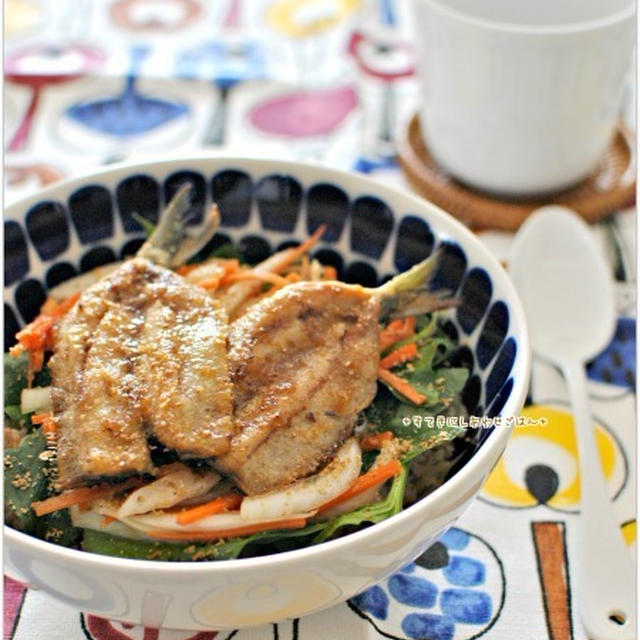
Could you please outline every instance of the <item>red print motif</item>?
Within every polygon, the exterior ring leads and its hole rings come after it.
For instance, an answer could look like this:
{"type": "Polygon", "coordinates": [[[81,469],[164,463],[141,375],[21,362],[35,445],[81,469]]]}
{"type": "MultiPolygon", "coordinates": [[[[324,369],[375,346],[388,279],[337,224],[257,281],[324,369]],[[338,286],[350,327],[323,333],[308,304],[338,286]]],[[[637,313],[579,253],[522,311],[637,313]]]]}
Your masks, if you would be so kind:
{"type": "MultiPolygon", "coordinates": [[[[87,636],[92,640],[162,640],[163,632],[162,630],[145,627],[144,629],[141,627],[112,621],[92,615],[83,615],[83,626],[87,636]]],[[[197,632],[189,631],[185,631],[184,636],[179,640],[214,640],[219,632],[216,631],[201,631],[197,632]]],[[[171,631],[171,637],[175,638],[176,631],[171,631]]]]}
{"type": "Polygon", "coordinates": [[[4,639],[7,640],[13,636],[14,628],[16,624],[26,591],[26,587],[20,583],[5,576],[4,585],[4,616],[3,621],[4,635],[4,639]]]}

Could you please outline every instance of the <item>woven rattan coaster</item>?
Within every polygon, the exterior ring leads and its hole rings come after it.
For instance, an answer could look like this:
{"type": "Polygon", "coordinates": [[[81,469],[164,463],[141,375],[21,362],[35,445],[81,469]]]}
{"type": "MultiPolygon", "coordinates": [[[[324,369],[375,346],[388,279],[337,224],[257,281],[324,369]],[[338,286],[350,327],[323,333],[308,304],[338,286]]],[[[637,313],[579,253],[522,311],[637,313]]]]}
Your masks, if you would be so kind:
{"type": "Polygon", "coordinates": [[[614,137],[596,171],[573,188],[543,198],[516,200],[501,199],[472,189],[454,179],[437,165],[422,137],[417,113],[411,120],[398,141],[398,160],[410,183],[417,192],[476,230],[485,229],[516,230],[532,210],[547,204],[562,204],[578,212],[588,222],[595,222],[632,202],[635,192],[635,139],[621,123],[618,127],[614,137]]]}

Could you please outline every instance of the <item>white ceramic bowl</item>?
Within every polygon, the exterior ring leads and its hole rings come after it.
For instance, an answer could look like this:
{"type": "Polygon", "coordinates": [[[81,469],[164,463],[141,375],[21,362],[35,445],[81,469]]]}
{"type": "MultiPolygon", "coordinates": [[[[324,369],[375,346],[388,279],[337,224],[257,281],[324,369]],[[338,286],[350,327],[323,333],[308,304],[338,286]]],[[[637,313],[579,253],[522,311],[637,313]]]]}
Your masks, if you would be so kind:
{"type": "MultiPolygon", "coordinates": [[[[445,257],[438,281],[457,290],[463,304],[451,314],[451,323],[459,333],[465,361],[473,372],[464,394],[466,404],[479,415],[514,416],[520,411],[527,391],[530,367],[530,351],[522,309],[507,274],[470,231],[432,204],[359,175],[279,161],[197,157],[114,167],[82,178],[66,181],[8,208],[5,219],[5,296],[6,334],[36,313],[48,286],[106,260],[115,259],[125,243],[129,252],[142,238],[141,230],[128,214],[133,209],[153,219],[178,182],[188,177],[196,186],[198,211],[215,196],[221,207],[223,224],[217,241],[240,241],[256,258],[285,241],[300,240],[325,220],[329,227],[317,251],[342,269],[344,278],[368,282],[407,267],[444,243],[445,257]]],[[[321,545],[264,557],[202,563],[172,563],[112,558],[58,546],[5,527],[5,571],[9,576],[45,591],[69,605],[100,616],[150,626],[183,629],[219,629],[245,627],[306,615],[346,600],[413,560],[459,517],[477,493],[505,447],[510,430],[500,427],[482,432],[481,444],[462,468],[429,496],[382,523],[321,545]]]]}

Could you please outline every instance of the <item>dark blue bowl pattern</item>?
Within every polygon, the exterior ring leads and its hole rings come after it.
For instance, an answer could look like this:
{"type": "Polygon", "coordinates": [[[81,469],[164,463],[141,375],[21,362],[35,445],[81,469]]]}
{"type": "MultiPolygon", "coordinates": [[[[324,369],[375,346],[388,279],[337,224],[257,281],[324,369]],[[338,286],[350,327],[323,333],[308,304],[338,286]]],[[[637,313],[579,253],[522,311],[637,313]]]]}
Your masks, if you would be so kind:
{"type": "MultiPolygon", "coordinates": [[[[466,366],[471,374],[463,393],[463,402],[471,415],[494,417],[500,414],[514,387],[513,371],[518,347],[505,302],[496,297],[491,277],[484,268],[470,263],[462,246],[443,235],[412,210],[395,210],[378,196],[365,193],[349,194],[340,185],[329,182],[304,183],[299,177],[283,173],[251,174],[242,168],[217,168],[210,174],[187,167],[167,174],[163,181],[143,173],[131,173],[111,187],[108,181],[86,184],[73,191],[66,201],[43,200],[34,204],[13,219],[5,218],[5,350],[14,343],[18,328],[36,316],[48,289],[77,274],[133,255],[145,238],[134,213],[155,223],[164,205],[184,181],[193,183],[191,224],[199,224],[209,203],[216,201],[221,212],[221,227],[201,255],[228,242],[238,243],[250,262],[258,262],[282,247],[304,240],[322,224],[328,226],[313,256],[337,269],[340,279],[373,287],[442,248],[443,254],[434,283],[459,297],[460,305],[450,313],[447,329],[459,338],[461,346],[455,356],[456,365],[466,366]]],[[[490,428],[482,434],[482,442],[490,434],[490,428]]]]}

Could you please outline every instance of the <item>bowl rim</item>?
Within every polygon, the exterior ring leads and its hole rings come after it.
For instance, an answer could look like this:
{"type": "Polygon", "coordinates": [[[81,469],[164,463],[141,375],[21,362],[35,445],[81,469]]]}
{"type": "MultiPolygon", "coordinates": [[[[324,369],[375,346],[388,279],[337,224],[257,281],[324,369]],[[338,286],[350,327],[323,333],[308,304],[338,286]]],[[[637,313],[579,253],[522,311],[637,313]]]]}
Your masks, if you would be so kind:
{"type": "MultiPolygon", "coordinates": [[[[258,158],[239,155],[221,155],[203,152],[149,160],[136,159],[66,179],[8,205],[5,209],[5,219],[21,219],[14,212],[24,212],[36,203],[47,199],[59,192],[68,192],[76,187],[87,186],[89,181],[134,170],[140,173],[169,165],[207,162],[256,171],[275,168],[277,173],[319,172],[321,177],[328,179],[332,178],[338,183],[346,178],[355,182],[351,191],[361,188],[382,198],[394,199],[401,198],[412,208],[411,214],[431,222],[430,215],[441,224],[440,230],[465,248],[470,245],[483,256],[482,267],[490,270],[491,276],[499,281],[501,290],[509,294],[509,310],[515,317],[520,328],[518,354],[522,375],[516,379],[510,396],[499,415],[509,415],[522,407],[527,394],[531,369],[532,355],[525,314],[517,292],[506,271],[493,255],[468,228],[441,208],[409,191],[376,181],[371,177],[352,170],[334,169],[315,162],[297,162],[272,158],[258,158]]],[[[4,525],[4,538],[8,546],[14,545],[27,548],[36,554],[44,554],[66,562],[79,562],[95,569],[166,572],[172,574],[184,572],[234,571],[238,573],[257,568],[281,567],[357,544],[372,536],[384,536],[385,531],[394,528],[420,511],[429,511],[446,502],[447,493],[464,492],[464,485],[481,474],[496,452],[502,453],[511,430],[497,425],[472,457],[450,478],[428,495],[393,516],[366,528],[335,539],[299,549],[255,557],[221,560],[171,562],[162,560],[148,560],[116,557],[70,548],[40,539],[4,525]]]]}

